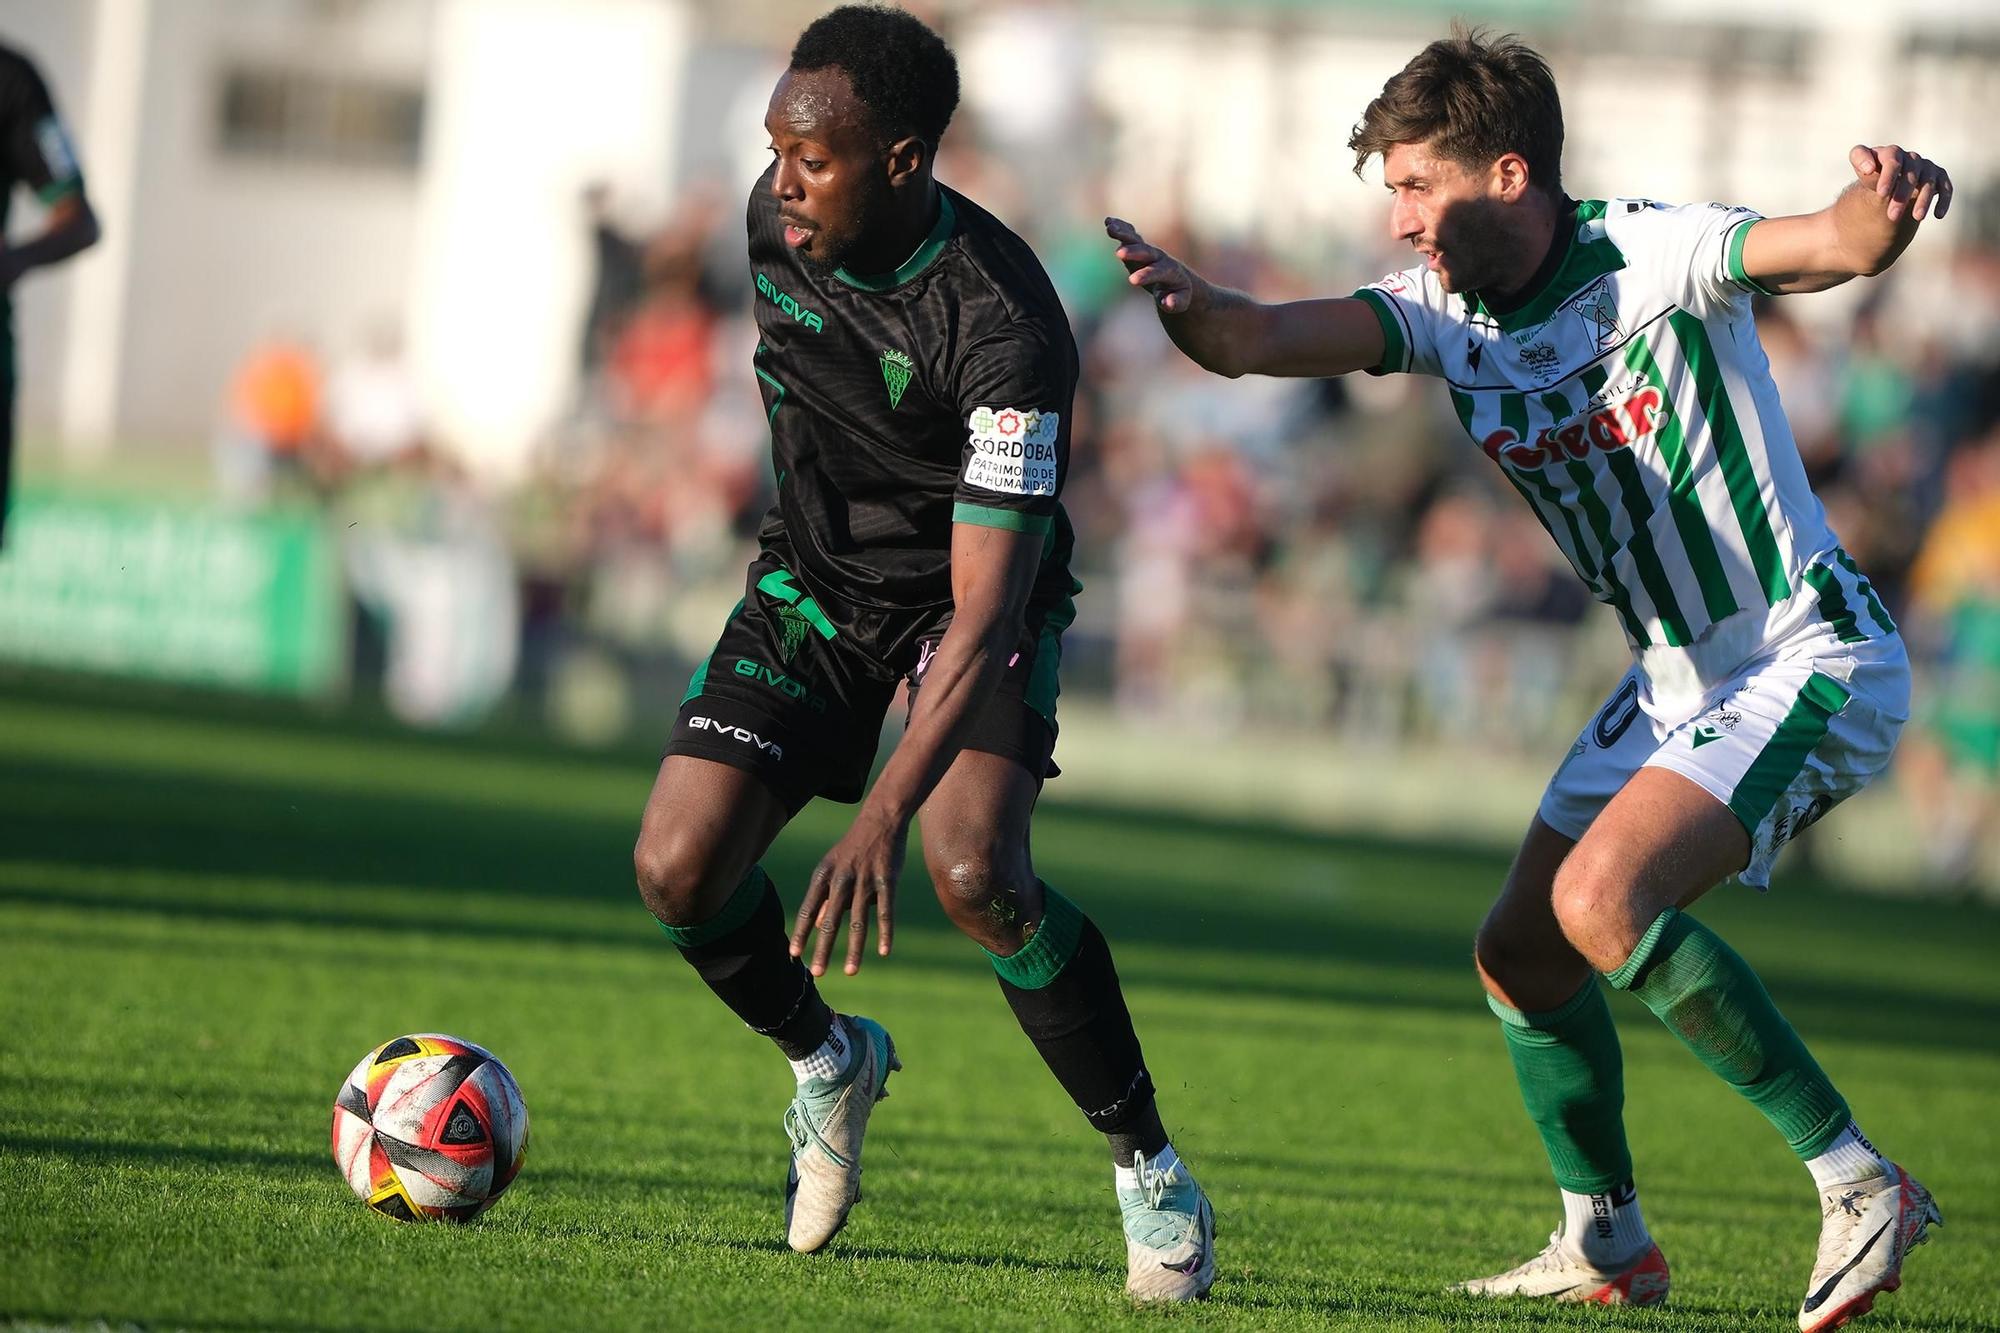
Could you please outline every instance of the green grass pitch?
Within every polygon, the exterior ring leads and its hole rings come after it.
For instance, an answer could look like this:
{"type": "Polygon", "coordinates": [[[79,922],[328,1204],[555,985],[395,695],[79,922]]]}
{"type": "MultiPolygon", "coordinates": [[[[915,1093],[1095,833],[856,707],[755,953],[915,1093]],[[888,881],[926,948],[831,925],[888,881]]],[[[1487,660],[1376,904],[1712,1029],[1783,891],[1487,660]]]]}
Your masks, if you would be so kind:
{"type": "MultiPolygon", "coordinates": [[[[830,1252],[802,1258],[783,1249],[780,1215],[789,1072],[712,1000],[661,939],[630,889],[629,847],[651,772],[647,757],[588,759],[524,742],[425,739],[281,710],[133,706],[45,689],[0,700],[0,1323],[163,1328],[1094,1327],[1164,1321],[1197,1328],[1792,1328],[1819,1220],[1808,1178],[1772,1131],[1626,997],[1612,997],[1626,1040],[1629,1119],[1643,1199],[1677,1278],[1665,1312],[1478,1304],[1443,1294],[1448,1281],[1526,1258],[1557,1219],[1552,1184],[1467,962],[1469,940],[1504,866],[1493,856],[1052,806],[1036,826],[1039,867],[1098,917],[1112,941],[1175,1137],[1218,1207],[1220,1278],[1204,1307],[1145,1315],[1122,1303],[1122,1246],[1104,1152],[1019,1035],[978,952],[947,929],[916,867],[903,887],[897,954],[826,986],[834,1004],[884,1020],[908,1065],[871,1129],[866,1199],[830,1252]],[[517,1074],[532,1116],[524,1173],[495,1209],[469,1228],[397,1226],[355,1202],[330,1161],[329,1108],[343,1074],[376,1041],[432,1028],[490,1045],[517,1074]]],[[[1795,878],[1768,897],[1727,889],[1704,912],[1761,971],[1880,1142],[1934,1187],[1947,1221],[1870,1326],[2000,1330],[2000,916],[1973,908],[1844,897],[1795,878]]],[[[768,862],[790,901],[845,811],[816,806],[768,862]]]]}

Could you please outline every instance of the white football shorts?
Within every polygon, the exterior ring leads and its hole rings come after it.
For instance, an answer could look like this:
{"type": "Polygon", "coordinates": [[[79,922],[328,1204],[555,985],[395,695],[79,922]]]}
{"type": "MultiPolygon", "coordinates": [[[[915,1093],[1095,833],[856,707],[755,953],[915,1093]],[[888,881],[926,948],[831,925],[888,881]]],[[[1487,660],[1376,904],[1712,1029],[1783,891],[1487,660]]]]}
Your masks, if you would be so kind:
{"type": "Polygon", "coordinates": [[[1631,670],[1582,732],[1548,786],[1537,813],[1544,822],[1563,836],[1579,840],[1608,802],[1642,766],[1663,767],[1690,779],[1730,808],[1752,837],[1752,852],[1738,878],[1759,889],[1767,888],[1772,865],[1783,845],[1885,769],[1909,711],[1910,667],[1902,639],[1895,633],[1843,640],[1832,625],[1816,619],[1752,659],[1733,675],[1681,708],[1661,708],[1639,667],[1631,670]]]}

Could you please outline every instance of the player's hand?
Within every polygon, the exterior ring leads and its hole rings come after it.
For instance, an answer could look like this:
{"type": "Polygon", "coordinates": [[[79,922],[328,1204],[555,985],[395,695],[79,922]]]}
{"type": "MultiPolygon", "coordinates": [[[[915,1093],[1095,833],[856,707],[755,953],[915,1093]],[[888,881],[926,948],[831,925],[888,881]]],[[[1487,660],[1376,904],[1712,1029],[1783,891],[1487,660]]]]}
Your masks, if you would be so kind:
{"type": "Polygon", "coordinates": [[[1107,234],[1120,244],[1114,254],[1128,270],[1128,282],[1151,293],[1160,311],[1171,314],[1186,313],[1192,306],[1196,285],[1194,274],[1182,262],[1155,246],[1146,243],[1133,225],[1117,217],[1107,217],[1104,223],[1107,234]]]}
{"type": "Polygon", "coordinates": [[[1950,206],[1954,187],[1944,167],[1898,145],[1868,146],[1856,145],[1850,152],[1850,163],[1860,183],[1888,201],[1886,215],[1890,221],[1922,221],[1934,207],[1937,218],[1944,217],[1950,206]]]}
{"type": "Polygon", "coordinates": [[[853,976],[860,969],[868,930],[870,903],[878,926],[878,953],[886,957],[891,949],[895,890],[904,858],[906,829],[872,820],[864,813],[822,860],[812,876],[791,937],[790,950],[794,957],[804,957],[807,938],[816,928],[818,933],[809,966],[814,977],[825,975],[843,916],[849,927],[845,973],[853,976]]]}

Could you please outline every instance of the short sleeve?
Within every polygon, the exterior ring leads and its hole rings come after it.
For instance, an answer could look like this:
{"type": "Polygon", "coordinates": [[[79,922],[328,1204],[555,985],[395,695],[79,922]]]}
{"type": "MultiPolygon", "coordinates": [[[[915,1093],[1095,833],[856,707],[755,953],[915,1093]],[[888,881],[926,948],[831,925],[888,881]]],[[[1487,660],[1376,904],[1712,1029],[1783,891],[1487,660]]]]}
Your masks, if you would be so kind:
{"type": "Polygon", "coordinates": [[[1712,203],[1669,207],[1651,205],[1650,225],[1658,233],[1660,258],[1668,265],[1663,275],[1680,306],[1705,319],[1743,301],[1750,292],[1768,292],[1743,271],[1743,249],[1749,230],[1762,216],[1747,208],[1712,203]]]}
{"type": "Polygon", "coordinates": [[[46,205],[82,188],[82,176],[66,132],[56,113],[44,82],[31,64],[22,59],[15,67],[17,86],[4,125],[0,125],[0,170],[31,187],[46,205]]]}
{"type": "Polygon", "coordinates": [[[1356,291],[1354,295],[1370,307],[1381,326],[1384,337],[1384,353],[1380,364],[1366,369],[1369,374],[1409,373],[1436,376],[1442,373],[1436,351],[1430,307],[1423,270],[1410,270],[1391,274],[1356,291]]]}
{"type": "Polygon", "coordinates": [[[965,433],[959,477],[954,492],[953,521],[1044,534],[1052,527],[1068,466],[1076,360],[1066,331],[1050,331],[1032,319],[977,341],[963,356],[957,378],[955,401],[965,433]]]}

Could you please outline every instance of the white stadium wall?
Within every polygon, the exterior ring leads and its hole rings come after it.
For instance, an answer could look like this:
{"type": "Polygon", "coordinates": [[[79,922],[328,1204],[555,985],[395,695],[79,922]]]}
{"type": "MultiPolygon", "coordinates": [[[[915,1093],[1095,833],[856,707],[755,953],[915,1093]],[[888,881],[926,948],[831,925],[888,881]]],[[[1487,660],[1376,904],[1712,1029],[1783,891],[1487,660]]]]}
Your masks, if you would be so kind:
{"type": "MultiPolygon", "coordinates": [[[[809,7],[679,0],[5,0],[0,31],[41,58],[72,125],[107,224],[98,249],[21,285],[22,416],[30,434],[82,441],[202,440],[213,429],[230,372],[254,339],[287,331],[337,358],[386,319],[401,319],[427,404],[445,440],[487,471],[506,476],[568,404],[590,260],[578,194],[595,177],[635,195],[667,194],[722,155],[678,151],[708,135],[743,139],[744,171],[762,157],[751,116],[759,87],[737,111],[688,103],[686,70],[718,41],[743,65],[754,41],[780,51],[809,7]],[[217,129],[222,70],[242,62],[408,84],[426,99],[420,152],[401,166],[225,152],[217,129]]],[[[1211,236],[1259,235],[1337,290],[1393,263],[1379,180],[1352,177],[1345,133],[1383,80],[1447,20],[1441,7],[1156,5],[1102,0],[1070,9],[969,4],[955,10],[970,104],[1005,105],[1029,70],[1063,114],[1014,119],[1034,151],[1010,155],[1027,170],[1101,178],[1104,204],[1140,218],[1185,205],[1192,226],[1211,236]],[[1109,141],[1080,165],[1048,129],[1083,117],[1101,107],[1109,141]]],[[[1770,211],[1817,207],[1838,187],[1849,142],[1898,136],[1951,164],[1965,200],[2000,181],[2000,151],[1983,132],[2000,117],[2000,7],[1949,0],[1830,6],[1779,0],[1653,0],[1643,4],[1530,5],[1519,23],[1555,63],[1569,118],[1566,179],[1576,192],[1732,199],[1770,211]]],[[[1803,319],[1836,319],[1858,288],[1797,307],[1803,319]]],[[[1908,267],[1942,275],[1949,247],[1920,245],[1908,267]]]]}
{"type": "Polygon", "coordinates": [[[534,442],[568,406],[590,274],[582,191],[593,180],[647,185],[673,177],[672,149],[688,26],[685,6],[658,0],[443,0],[437,28],[410,310],[413,363],[442,437],[488,473],[516,474],[534,442]]]}

